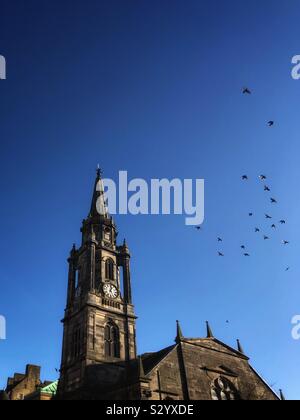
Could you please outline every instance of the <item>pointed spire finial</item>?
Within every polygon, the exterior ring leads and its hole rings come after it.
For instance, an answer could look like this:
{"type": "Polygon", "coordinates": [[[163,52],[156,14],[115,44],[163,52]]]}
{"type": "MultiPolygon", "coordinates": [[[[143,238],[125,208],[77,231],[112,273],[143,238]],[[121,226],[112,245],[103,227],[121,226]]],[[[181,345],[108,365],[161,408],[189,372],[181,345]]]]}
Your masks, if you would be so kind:
{"type": "Polygon", "coordinates": [[[121,250],[124,256],[125,255],[130,256],[130,252],[126,239],[124,239],[123,244],[121,248],[121,250]]]}
{"type": "Polygon", "coordinates": [[[284,394],[282,390],[282,389],[279,390],[280,394],[280,399],[283,401],[287,400],[286,399],[284,394]]]}
{"type": "Polygon", "coordinates": [[[70,254],[73,255],[76,251],[76,244],[74,243],[71,250],[70,254]]]}
{"type": "Polygon", "coordinates": [[[102,178],[102,172],[100,168],[101,167],[98,167],[96,172],[97,174],[94,186],[93,194],[90,212],[89,217],[103,216],[107,218],[108,216],[108,208],[107,201],[105,198],[104,190],[104,186],[102,178]]]}
{"type": "Polygon", "coordinates": [[[180,323],[177,319],[176,323],[177,325],[177,332],[175,342],[178,343],[182,341],[183,339],[182,329],[181,328],[180,323]]]}
{"type": "Polygon", "coordinates": [[[208,321],[206,321],[207,334],[207,338],[214,338],[214,336],[212,332],[211,328],[208,321]]]}
{"type": "Polygon", "coordinates": [[[102,175],[103,172],[102,171],[99,164],[98,163],[96,172],[97,174],[97,178],[100,179],[102,175]]]}
{"type": "Polygon", "coordinates": [[[238,350],[241,354],[245,354],[242,346],[239,339],[237,339],[237,346],[238,350]]]}
{"type": "Polygon", "coordinates": [[[139,367],[139,378],[143,378],[145,377],[145,373],[143,363],[142,357],[140,356],[138,357],[139,367]]]}

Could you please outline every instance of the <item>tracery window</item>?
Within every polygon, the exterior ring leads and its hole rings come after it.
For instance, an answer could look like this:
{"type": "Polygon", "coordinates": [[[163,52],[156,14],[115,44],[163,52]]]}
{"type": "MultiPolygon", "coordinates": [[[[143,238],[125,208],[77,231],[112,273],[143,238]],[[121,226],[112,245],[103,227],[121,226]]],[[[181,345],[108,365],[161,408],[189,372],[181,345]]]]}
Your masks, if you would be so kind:
{"type": "Polygon", "coordinates": [[[212,384],[211,387],[211,394],[212,400],[240,400],[240,397],[238,392],[233,384],[227,379],[223,377],[218,377],[220,378],[215,379],[212,384]]]}

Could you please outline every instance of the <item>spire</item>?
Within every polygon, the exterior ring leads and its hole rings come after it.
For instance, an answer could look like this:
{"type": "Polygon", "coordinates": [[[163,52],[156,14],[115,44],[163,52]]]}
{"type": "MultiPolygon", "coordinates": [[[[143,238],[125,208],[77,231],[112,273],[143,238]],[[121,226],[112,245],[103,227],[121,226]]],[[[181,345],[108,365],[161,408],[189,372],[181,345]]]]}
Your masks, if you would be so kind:
{"type": "Polygon", "coordinates": [[[128,245],[126,239],[124,239],[123,245],[119,247],[120,251],[122,254],[122,255],[126,256],[125,255],[130,257],[130,251],[128,247],[128,245]]]}
{"type": "Polygon", "coordinates": [[[97,166],[96,174],[97,172],[97,177],[100,179],[102,175],[102,171],[99,164],[97,166]]]}
{"type": "Polygon", "coordinates": [[[96,178],[94,186],[93,194],[90,212],[89,215],[90,217],[101,216],[107,217],[108,216],[108,212],[107,203],[104,196],[104,187],[102,179],[102,172],[98,164],[98,167],[96,171],[96,178]]]}
{"type": "Polygon", "coordinates": [[[282,389],[279,390],[280,394],[280,399],[283,401],[287,400],[286,399],[282,390],[282,389]]]}
{"type": "Polygon", "coordinates": [[[73,257],[76,253],[76,244],[74,243],[70,252],[70,256],[73,257]]]}
{"type": "Polygon", "coordinates": [[[182,341],[183,340],[183,336],[180,324],[180,323],[177,319],[176,324],[177,322],[177,332],[175,342],[178,343],[182,341]]]}
{"type": "Polygon", "coordinates": [[[207,333],[207,338],[214,338],[214,336],[211,329],[208,321],[206,321],[207,333]]]}
{"type": "Polygon", "coordinates": [[[237,339],[237,346],[238,350],[241,354],[245,354],[242,346],[239,339],[237,339]]]}

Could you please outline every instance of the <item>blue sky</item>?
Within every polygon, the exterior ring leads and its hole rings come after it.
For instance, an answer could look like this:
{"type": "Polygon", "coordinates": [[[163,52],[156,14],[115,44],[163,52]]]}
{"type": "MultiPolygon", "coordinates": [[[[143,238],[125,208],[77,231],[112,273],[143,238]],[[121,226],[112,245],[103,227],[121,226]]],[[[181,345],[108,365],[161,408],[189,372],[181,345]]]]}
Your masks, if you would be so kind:
{"type": "Polygon", "coordinates": [[[175,320],[180,319],[185,336],[205,336],[205,320],[209,319],[216,337],[233,346],[239,337],[254,366],[275,389],[283,388],[288,398],[300,399],[299,343],[291,338],[291,317],[300,313],[299,220],[299,115],[300,83],[291,78],[291,57],[300,53],[299,1],[176,0],[42,1],[1,1],[0,52],[7,60],[7,81],[0,81],[1,160],[0,171],[1,204],[0,211],[0,277],[1,281],[0,312],[7,320],[7,341],[0,341],[0,387],[5,386],[5,379],[15,371],[23,371],[26,363],[42,364],[44,379],[55,379],[60,362],[62,328],[60,322],[64,311],[67,279],[67,257],[72,243],[80,241],[80,222],[88,213],[96,164],[100,163],[106,176],[117,179],[119,170],[128,170],[130,178],[204,178],[206,183],[206,215],[202,233],[186,227],[182,216],[118,216],[117,221],[121,237],[126,236],[132,252],[133,289],[138,319],[138,352],[157,350],[172,343],[175,332],[175,320]],[[264,172],[279,204],[272,207],[257,177],[264,172]],[[263,217],[269,212],[276,222],[283,218],[289,223],[274,233],[263,217]],[[217,258],[217,236],[222,236],[225,258],[217,258]],[[256,224],[272,238],[267,242],[253,232],[256,224]],[[252,257],[247,259],[241,256],[240,244],[246,244],[252,257]],[[243,85],[254,90],[251,96],[240,95],[243,85]],[[288,248],[279,244],[283,238],[292,241],[288,248]],[[265,123],[271,119],[277,123],[271,130],[265,123]],[[249,174],[249,182],[241,183],[243,173],[249,174]]]}

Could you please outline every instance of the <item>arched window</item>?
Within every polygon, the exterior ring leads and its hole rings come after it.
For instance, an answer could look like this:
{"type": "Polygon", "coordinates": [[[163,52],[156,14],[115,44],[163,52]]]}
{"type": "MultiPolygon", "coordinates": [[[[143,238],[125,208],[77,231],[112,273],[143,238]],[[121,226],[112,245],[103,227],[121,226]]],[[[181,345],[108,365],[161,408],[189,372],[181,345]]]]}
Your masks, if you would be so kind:
{"type": "Polygon", "coordinates": [[[233,384],[227,379],[223,377],[219,377],[213,381],[211,388],[211,395],[213,400],[240,400],[240,397],[238,392],[233,384]]]}
{"type": "Polygon", "coordinates": [[[112,322],[110,322],[106,325],[105,330],[105,356],[107,357],[120,358],[120,349],[119,334],[119,330],[117,326],[112,322]]]}
{"type": "Polygon", "coordinates": [[[105,264],[105,275],[106,279],[113,280],[114,280],[114,264],[113,260],[109,259],[108,259],[105,264]]]}

